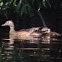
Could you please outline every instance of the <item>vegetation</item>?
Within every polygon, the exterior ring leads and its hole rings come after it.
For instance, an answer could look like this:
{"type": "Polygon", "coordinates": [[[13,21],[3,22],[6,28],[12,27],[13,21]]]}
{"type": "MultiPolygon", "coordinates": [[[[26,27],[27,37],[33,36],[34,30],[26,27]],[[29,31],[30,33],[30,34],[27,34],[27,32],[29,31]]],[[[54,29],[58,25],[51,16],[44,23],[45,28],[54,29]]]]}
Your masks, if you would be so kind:
{"type": "Polygon", "coordinates": [[[50,0],[0,0],[0,11],[6,15],[7,15],[7,11],[10,7],[11,10],[11,8],[15,10],[13,11],[19,12],[21,15],[26,14],[28,14],[33,8],[35,10],[36,9],[35,6],[39,7],[37,6],[39,6],[38,3],[41,4],[43,4],[44,7],[46,7],[46,3],[48,3],[48,4],[51,8],[50,0]]]}
{"type": "Polygon", "coordinates": [[[30,15],[30,18],[34,14],[35,15],[34,13],[36,13],[39,8],[40,7],[42,11],[43,8],[46,8],[46,9],[51,9],[51,8],[57,9],[57,8],[62,8],[62,1],[61,0],[0,0],[0,15],[2,18],[0,19],[2,20],[5,19],[8,20],[8,19],[14,20],[15,19],[15,21],[16,21],[17,25],[19,25],[19,20],[21,20],[21,18],[23,18],[23,20],[21,21],[21,25],[23,25],[24,26],[28,21],[26,21],[26,19],[27,17],[25,16],[30,15]],[[2,17],[3,15],[4,17],[2,17]],[[25,22],[26,21],[26,23],[25,22]],[[15,18],[16,18],[16,19],[15,18]],[[20,18],[20,19],[19,19],[20,18]],[[24,21],[25,20],[25,21],[24,21]],[[23,24],[22,23],[23,23],[23,24]],[[23,25],[24,24],[24,25],[23,25]]]}
{"type": "Polygon", "coordinates": [[[57,6],[56,5],[60,3],[60,6],[62,7],[62,2],[61,1],[60,2],[58,0],[53,0],[51,1],[51,0],[0,0],[0,12],[4,13],[6,15],[7,14],[7,11],[10,8],[14,9],[14,11],[19,12],[22,16],[23,14],[28,14],[33,9],[35,10],[35,9],[38,9],[39,5],[43,5],[44,7],[47,7],[47,6],[51,7],[51,5],[54,6],[56,8],[57,6]],[[61,3],[60,2],[61,2],[61,3]],[[36,8],[37,7],[37,8],[36,8]]]}

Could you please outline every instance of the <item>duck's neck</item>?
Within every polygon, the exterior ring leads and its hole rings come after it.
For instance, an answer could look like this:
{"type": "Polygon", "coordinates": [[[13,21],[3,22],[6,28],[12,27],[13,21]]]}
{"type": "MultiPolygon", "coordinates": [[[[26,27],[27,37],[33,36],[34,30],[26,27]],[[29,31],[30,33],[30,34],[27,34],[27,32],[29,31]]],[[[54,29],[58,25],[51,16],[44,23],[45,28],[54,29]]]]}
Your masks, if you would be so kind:
{"type": "Polygon", "coordinates": [[[15,33],[14,26],[12,28],[10,25],[10,34],[13,33],[15,33]]]}

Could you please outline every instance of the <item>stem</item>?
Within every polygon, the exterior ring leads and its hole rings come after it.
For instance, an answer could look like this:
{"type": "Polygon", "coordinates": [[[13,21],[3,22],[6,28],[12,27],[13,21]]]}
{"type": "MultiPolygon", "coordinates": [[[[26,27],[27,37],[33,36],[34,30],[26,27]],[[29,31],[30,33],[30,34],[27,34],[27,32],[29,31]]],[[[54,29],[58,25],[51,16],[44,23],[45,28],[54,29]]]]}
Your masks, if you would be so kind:
{"type": "Polygon", "coordinates": [[[39,5],[39,7],[37,11],[38,16],[39,15],[44,27],[47,27],[43,17],[42,18],[42,14],[40,12],[41,5],[38,1],[39,0],[36,0],[37,2],[37,5],[39,5]]]}
{"type": "Polygon", "coordinates": [[[42,21],[44,27],[47,27],[45,22],[40,12],[41,11],[37,11],[37,13],[40,17],[42,21]]]}

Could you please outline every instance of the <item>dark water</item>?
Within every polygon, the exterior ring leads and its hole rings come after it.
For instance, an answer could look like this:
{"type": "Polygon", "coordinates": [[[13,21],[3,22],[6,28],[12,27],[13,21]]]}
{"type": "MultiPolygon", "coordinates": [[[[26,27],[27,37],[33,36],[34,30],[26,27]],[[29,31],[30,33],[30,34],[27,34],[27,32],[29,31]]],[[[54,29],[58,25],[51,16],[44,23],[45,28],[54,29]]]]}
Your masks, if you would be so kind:
{"type": "Polygon", "coordinates": [[[9,39],[9,38],[7,34],[3,36],[0,36],[1,37],[0,42],[0,62],[57,62],[55,61],[60,62],[62,62],[62,37],[58,37],[47,39],[48,38],[42,39],[38,39],[38,38],[34,40],[30,39],[32,40],[22,40],[18,39],[20,40],[15,39],[17,40],[9,39]]]}

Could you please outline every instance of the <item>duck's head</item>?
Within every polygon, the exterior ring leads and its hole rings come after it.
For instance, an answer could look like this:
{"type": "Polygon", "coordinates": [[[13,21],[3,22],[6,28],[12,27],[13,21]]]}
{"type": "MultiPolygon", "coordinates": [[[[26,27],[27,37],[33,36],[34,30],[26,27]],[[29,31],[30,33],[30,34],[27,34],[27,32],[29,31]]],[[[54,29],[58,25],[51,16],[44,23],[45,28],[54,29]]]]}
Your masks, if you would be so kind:
{"type": "Polygon", "coordinates": [[[1,25],[3,26],[7,26],[14,27],[14,23],[10,20],[8,21],[7,21],[3,24],[1,25]]]}
{"type": "Polygon", "coordinates": [[[49,28],[45,27],[40,30],[45,33],[50,33],[51,31],[49,28]]]}

